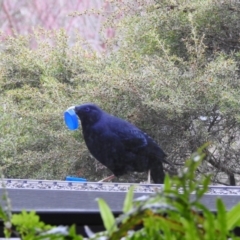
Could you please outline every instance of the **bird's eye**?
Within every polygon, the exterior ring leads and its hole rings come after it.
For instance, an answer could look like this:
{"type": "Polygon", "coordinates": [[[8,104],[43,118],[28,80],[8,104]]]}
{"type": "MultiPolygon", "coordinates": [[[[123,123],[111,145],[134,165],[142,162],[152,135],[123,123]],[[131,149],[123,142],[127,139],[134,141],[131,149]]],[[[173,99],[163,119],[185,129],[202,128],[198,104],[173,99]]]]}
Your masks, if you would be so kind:
{"type": "Polygon", "coordinates": [[[89,107],[85,107],[84,111],[85,110],[87,112],[91,111],[90,110],[90,108],[89,107]]]}

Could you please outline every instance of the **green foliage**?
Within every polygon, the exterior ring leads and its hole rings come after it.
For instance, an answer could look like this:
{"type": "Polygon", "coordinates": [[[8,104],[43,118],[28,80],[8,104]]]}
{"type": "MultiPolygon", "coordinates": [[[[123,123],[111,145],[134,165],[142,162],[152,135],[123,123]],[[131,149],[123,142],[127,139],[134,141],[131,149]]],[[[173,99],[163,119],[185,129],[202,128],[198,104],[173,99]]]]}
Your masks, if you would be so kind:
{"type": "Polygon", "coordinates": [[[61,226],[57,227],[52,227],[54,226],[47,225],[39,220],[39,216],[33,211],[32,211],[28,213],[27,212],[23,210],[20,214],[14,214],[11,221],[17,232],[21,237],[21,239],[28,240],[37,239],[35,240],[48,239],[52,239],[50,240],[59,239],[66,239],[79,240],[83,239],[82,237],[76,234],[76,230],[74,225],[69,229],[66,227],[61,226]]]}
{"type": "Polygon", "coordinates": [[[132,203],[134,195],[134,186],[131,186],[129,189],[128,193],[126,195],[123,207],[123,213],[125,213],[129,211],[133,206],[133,203],[132,203]]]}
{"type": "MultiPolygon", "coordinates": [[[[21,239],[26,240],[47,240],[45,239],[54,240],[65,240],[69,239],[76,240],[81,240],[84,238],[77,234],[76,231],[75,225],[72,225],[69,229],[68,227],[60,226],[56,227],[48,225],[41,221],[38,215],[34,211],[28,212],[24,210],[20,213],[11,215],[11,212],[9,212],[9,209],[5,210],[0,205],[0,218],[4,223],[4,234],[6,238],[10,238],[12,235],[21,237],[21,239]]],[[[9,201],[9,198],[5,198],[6,201],[9,201]]]]}
{"type": "MultiPolygon", "coordinates": [[[[11,230],[12,226],[11,221],[12,216],[11,209],[11,204],[10,200],[8,196],[8,194],[5,188],[5,184],[2,182],[1,186],[3,189],[3,193],[4,193],[1,197],[2,199],[5,203],[4,207],[1,207],[0,205],[0,221],[1,219],[4,223],[4,227],[3,231],[6,237],[10,237],[11,235],[11,230]]],[[[1,179],[3,179],[3,177],[1,172],[0,170],[1,175],[1,179]]]]}
{"type": "MultiPolygon", "coordinates": [[[[93,160],[87,151],[80,132],[70,132],[64,125],[62,117],[64,111],[70,106],[87,102],[95,102],[107,111],[132,122],[152,136],[162,147],[172,162],[181,164],[196,148],[208,141],[212,143],[206,151],[207,157],[199,171],[202,174],[214,173],[211,182],[229,184],[228,177],[239,175],[240,170],[238,160],[240,156],[239,143],[240,115],[239,100],[240,102],[239,69],[240,7],[237,1],[196,0],[164,1],[151,1],[140,0],[127,2],[115,0],[113,10],[103,27],[116,29],[116,37],[105,43],[108,48],[106,53],[97,53],[90,49],[80,36],[76,36],[76,41],[70,45],[68,37],[63,30],[53,32],[38,28],[32,35],[10,37],[4,40],[0,52],[0,157],[0,164],[3,169],[5,177],[18,178],[62,179],[67,175],[76,175],[84,177],[93,182],[109,174],[107,170],[93,160]],[[29,42],[34,42],[34,48],[30,47],[29,42]]],[[[146,174],[139,174],[138,177],[131,175],[129,181],[134,182],[144,181],[146,174]]],[[[126,181],[126,176],[116,181],[126,181]]],[[[173,168],[169,172],[176,172],[173,168]]]]}
{"type": "MultiPolygon", "coordinates": [[[[205,154],[202,154],[206,146],[200,149],[187,160],[183,170],[179,175],[172,178],[166,177],[163,190],[159,192],[133,200],[134,187],[131,187],[125,198],[123,209],[123,213],[115,219],[109,207],[103,199],[98,199],[99,208],[106,231],[94,234],[87,226],[85,229],[89,238],[84,239],[109,239],[113,240],[126,239],[152,239],[181,240],[194,239],[205,240],[209,239],[213,240],[226,239],[240,239],[235,235],[233,231],[235,227],[240,227],[240,217],[239,212],[240,208],[240,204],[236,204],[229,212],[220,198],[216,200],[216,213],[211,212],[206,206],[201,203],[201,199],[208,189],[209,177],[205,177],[195,181],[195,172],[199,169],[205,154]]],[[[10,220],[11,224],[8,230],[17,234],[23,239],[65,239],[82,240],[82,236],[78,235],[74,226],[69,228],[61,226],[57,227],[46,225],[41,221],[34,211],[30,212],[22,211],[22,213],[13,215],[10,220]]],[[[0,207],[0,216],[4,221],[10,221],[0,207]]]]}
{"type": "MultiPolygon", "coordinates": [[[[216,214],[209,211],[201,202],[201,198],[207,190],[210,179],[205,177],[196,181],[194,174],[201,164],[204,157],[203,150],[206,146],[196,152],[187,162],[183,170],[178,177],[166,178],[163,191],[157,193],[152,196],[144,196],[134,200],[133,205],[128,211],[126,211],[113,222],[108,226],[107,232],[94,235],[90,239],[99,239],[104,236],[108,239],[152,239],[211,239],[239,239],[232,231],[236,226],[240,226],[240,218],[238,211],[240,203],[228,212],[227,211],[224,204],[221,199],[217,199],[216,204],[216,214]]],[[[125,198],[125,206],[129,200],[132,205],[131,193],[125,198]]],[[[106,215],[103,219],[105,225],[109,222],[106,215]]],[[[106,209],[106,205],[101,205],[100,210],[106,209]]]]}
{"type": "Polygon", "coordinates": [[[46,225],[42,222],[41,222],[39,218],[34,211],[32,211],[28,213],[27,212],[23,210],[20,214],[15,214],[13,215],[11,220],[12,224],[16,227],[17,232],[23,236],[28,235],[29,240],[30,239],[32,238],[33,239],[36,232],[39,231],[39,232],[42,231],[49,230],[50,228],[50,226],[46,225]]]}
{"type": "Polygon", "coordinates": [[[4,211],[4,210],[1,206],[0,208],[0,218],[4,223],[4,234],[6,237],[10,237],[11,236],[11,232],[10,230],[12,226],[10,220],[11,216],[9,216],[9,212],[8,211],[4,211]]]}
{"type": "Polygon", "coordinates": [[[227,230],[230,230],[234,228],[235,227],[240,225],[239,215],[238,215],[240,208],[239,204],[235,206],[227,213],[227,230]]]}
{"type": "Polygon", "coordinates": [[[97,199],[100,211],[101,216],[104,224],[104,226],[109,233],[110,235],[114,230],[115,232],[116,227],[114,225],[114,217],[111,211],[111,210],[103,199],[97,199]]]}

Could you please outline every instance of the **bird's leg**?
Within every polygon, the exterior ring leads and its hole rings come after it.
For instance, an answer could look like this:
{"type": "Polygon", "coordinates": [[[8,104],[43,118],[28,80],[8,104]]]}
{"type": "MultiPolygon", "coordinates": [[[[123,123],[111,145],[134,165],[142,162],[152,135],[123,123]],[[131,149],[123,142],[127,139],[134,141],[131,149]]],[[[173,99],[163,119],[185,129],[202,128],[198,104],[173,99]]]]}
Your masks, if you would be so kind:
{"type": "Polygon", "coordinates": [[[147,180],[148,184],[151,184],[151,177],[150,173],[151,175],[151,170],[149,168],[148,173],[148,182],[147,180]]]}
{"type": "Polygon", "coordinates": [[[111,176],[105,178],[97,182],[111,181],[109,180],[112,180],[115,176],[115,175],[111,175],[111,176]]]}

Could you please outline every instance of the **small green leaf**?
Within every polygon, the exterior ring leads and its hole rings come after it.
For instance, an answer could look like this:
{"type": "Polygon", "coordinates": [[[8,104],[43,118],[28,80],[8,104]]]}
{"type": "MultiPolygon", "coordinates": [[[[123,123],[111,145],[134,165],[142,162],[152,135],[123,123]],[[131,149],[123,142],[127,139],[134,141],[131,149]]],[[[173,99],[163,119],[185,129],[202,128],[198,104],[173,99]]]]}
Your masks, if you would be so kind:
{"type": "Polygon", "coordinates": [[[226,236],[227,234],[226,217],[226,209],[224,204],[222,200],[221,199],[217,199],[216,205],[217,207],[217,225],[222,236],[226,236]]]}
{"type": "Polygon", "coordinates": [[[123,208],[123,212],[125,213],[132,209],[133,203],[134,190],[134,186],[131,186],[129,189],[128,193],[126,195],[124,202],[123,208]]]}
{"type": "Polygon", "coordinates": [[[229,211],[228,211],[226,219],[227,219],[227,230],[231,230],[235,227],[238,226],[240,226],[240,203],[235,206],[229,211]]]}
{"type": "Polygon", "coordinates": [[[1,206],[0,207],[0,219],[6,221],[7,219],[7,215],[5,211],[3,210],[1,206]]]}
{"type": "Polygon", "coordinates": [[[69,237],[70,235],[71,239],[78,240],[82,240],[83,238],[83,237],[77,234],[76,230],[76,226],[74,225],[72,225],[69,230],[69,237]]]}
{"type": "Polygon", "coordinates": [[[11,222],[15,227],[20,234],[21,235],[25,236],[26,235],[33,236],[41,231],[51,230],[51,226],[45,224],[44,222],[40,221],[40,217],[33,211],[29,212],[26,212],[24,209],[21,213],[17,214],[13,214],[11,221],[11,222]]]}
{"type": "Polygon", "coordinates": [[[214,214],[207,209],[203,208],[204,222],[203,221],[204,235],[204,239],[214,239],[215,236],[216,238],[216,233],[214,225],[215,218],[214,214]]]}
{"type": "Polygon", "coordinates": [[[197,189],[196,193],[198,199],[202,198],[203,195],[208,191],[208,187],[211,181],[211,176],[207,176],[202,180],[202,184],[201,187],[197,187],[197,188],[195,186],[196,191],[197,189]]]}
{"type": "Polygon", "coordinates": [[[171,182],[170,178],[168,174],[166,174],[164,181],[164,191],[166,191],[166,192],[170,190],[171,190],[171,182]]]}
{"type": "Polygon", "coordinates": [[[111,211],[111,210],[107,204],[104,200],[99,198],[100,199],[97,199],[100,211],[101,216],[104,224],[104,226],[108,232],[110,234],[116,230],[115,221],[114,217],[111,211]]]}

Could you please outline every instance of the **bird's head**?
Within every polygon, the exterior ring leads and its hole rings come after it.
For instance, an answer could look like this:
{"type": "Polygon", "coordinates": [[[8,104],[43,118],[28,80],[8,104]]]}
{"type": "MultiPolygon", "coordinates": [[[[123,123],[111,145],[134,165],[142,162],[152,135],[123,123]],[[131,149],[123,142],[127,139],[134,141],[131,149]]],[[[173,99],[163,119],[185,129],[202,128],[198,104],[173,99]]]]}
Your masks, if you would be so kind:
{"type": "Polygon", "coordinates": [[[82,125],[92,125],[99,121],[103,112],[97,105],[91,103],[87,103],[82,105],[76,106],[75,106],[74,110],[76,114],[79,118],[81,121],[82,125]]]}

